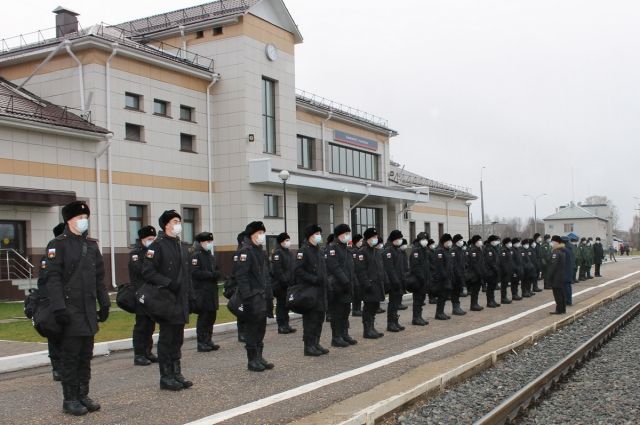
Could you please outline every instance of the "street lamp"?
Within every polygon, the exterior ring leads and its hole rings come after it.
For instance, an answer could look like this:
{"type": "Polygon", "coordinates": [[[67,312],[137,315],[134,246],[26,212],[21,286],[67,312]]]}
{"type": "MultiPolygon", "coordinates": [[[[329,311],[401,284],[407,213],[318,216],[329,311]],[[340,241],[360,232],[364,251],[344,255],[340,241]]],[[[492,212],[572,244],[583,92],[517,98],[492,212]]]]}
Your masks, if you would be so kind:
{"type": "Polygon", "coordinates": [[[484,207],[483,186],[483,171],[486,167],[484,166],[482,167],[481,168],[480,189],[481,195],[481,228],[482,238],[486,237],[485,236],[485,220],[484,207]]]}
{"type": "Polygon", "coordinates": [[[287,233],[287,207],[286,184],[290,176],[290,173],[286,170],[282,169],[284,170],[281,170],[278,176],[282,180],[283,184],[283,196],[284,218],[284,232],[287,233]]]}
{"type": "Polygon", "coordinates": [[[534,197],[534,196],[528,194],[524,194],[523,196],[528,197],[533,200],[534,208],[534,233],[537,233],[537,201],[540,197],[548,195],[546,193],[542,193],[534,197]]]}
{"type": "Polygon", "coordinates": [[[468,214],[468,239],[472,238],[471,237],[471,222],[470,211],[470,207],[472,204],[472,202],[470,201],[466,201],[465,204],[467,206],[468,214]]]}

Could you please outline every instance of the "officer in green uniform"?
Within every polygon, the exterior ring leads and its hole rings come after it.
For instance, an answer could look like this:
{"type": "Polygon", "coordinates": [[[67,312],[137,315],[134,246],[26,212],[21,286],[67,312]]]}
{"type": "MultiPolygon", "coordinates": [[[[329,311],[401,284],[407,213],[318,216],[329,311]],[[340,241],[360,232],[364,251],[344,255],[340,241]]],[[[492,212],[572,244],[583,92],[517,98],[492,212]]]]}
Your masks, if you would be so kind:
{"type": "Polygon", "coordinates": [[[585,278],[588,279],[592,279],[591,272],[591,267],[593,266],[594,260],[593,238],[589,237],[587,240],[586,247],[586,254],[585,263],[586,271],[585,278]]]}
{"type": "Polygon", "coordinates": [[[544,240],[540,247],[541,255],[540,261],[542,274],[544,281],[544,289],[552,289],[550,281],[548,276],[551,257],[552,251],[551,243],[551,239],[550,235],[546,234],[544,236],[544,240]]]}
{"type": "Polygon", "coordinates": [[[579,270],[578,279],[580,281],[586,280],[587,251],[586,238],[580,238],[580,243],[577,250],[576,257],[576,264],[579,270]]]}

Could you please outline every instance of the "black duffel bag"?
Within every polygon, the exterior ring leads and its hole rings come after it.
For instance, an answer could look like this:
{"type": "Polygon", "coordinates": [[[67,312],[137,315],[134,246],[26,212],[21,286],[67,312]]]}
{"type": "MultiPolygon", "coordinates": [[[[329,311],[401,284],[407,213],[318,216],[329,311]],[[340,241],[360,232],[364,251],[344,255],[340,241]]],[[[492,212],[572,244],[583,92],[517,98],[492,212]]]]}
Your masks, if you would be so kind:
{"type": "Polygon", "coordinates": [[[130,283],[124,283],[118,286],[116,298],[116,304],[123,310],[130,313],[135,313],[137,303],[135,286],[130,283]]]}
{"type": "Polygon", "coordinates": [[[311,286],[298,284],[287,287],[286,306],[292,311],[299,314],[303,314],[313,309],[316,303],[316,292],[315,288],[311,286]]]}
{"type": "Polygon", "coordinates": [[[267,302],[263,293],[257,293],[245,300],[241,299],[239,290],[235,292],[228,301],[227,306],[231,313],[241,320],[260,320],[267,317],[267,302]]]}
{"type": "Polygon", "coordinates": [[[136,293],[136,300],[140,304],[147,315],[151,317],[154,321],[159,322],[163,321],[174,312],[176,301],[176,297],[172,291],[166,287],[161,287],[148,283],[144,283],[136,293]]]}
{"type": "Polygon", "coordinates": [[[50,299],[46,297],[41,297],[36,299],[36,305],[33,311],[32,318],[32,324],[36,331],[42,336],[46,338],[60,338],[63,334],[64,331],[62,326],[55,320],[55,316],[53,312],[50,299]]]}

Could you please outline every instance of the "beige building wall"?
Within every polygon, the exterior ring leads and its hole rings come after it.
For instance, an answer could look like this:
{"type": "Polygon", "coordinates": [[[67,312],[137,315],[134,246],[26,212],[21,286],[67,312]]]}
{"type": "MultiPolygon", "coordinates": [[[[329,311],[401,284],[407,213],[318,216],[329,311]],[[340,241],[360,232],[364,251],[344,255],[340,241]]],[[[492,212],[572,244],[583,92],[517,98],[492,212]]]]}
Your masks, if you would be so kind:
{"type": "Polygon", "coordinates": [[[607,240],[607,221],[596,219],[569,219],[565,220],[545,220],[545,233],[552,235],[556,234],[562,236],[571,232],[565,230],[565,226],[573,225],[573,232],[581,238],[584,237],[586,238],[591,237],[594,239],[599,236],[604,244],[607,240]]]}

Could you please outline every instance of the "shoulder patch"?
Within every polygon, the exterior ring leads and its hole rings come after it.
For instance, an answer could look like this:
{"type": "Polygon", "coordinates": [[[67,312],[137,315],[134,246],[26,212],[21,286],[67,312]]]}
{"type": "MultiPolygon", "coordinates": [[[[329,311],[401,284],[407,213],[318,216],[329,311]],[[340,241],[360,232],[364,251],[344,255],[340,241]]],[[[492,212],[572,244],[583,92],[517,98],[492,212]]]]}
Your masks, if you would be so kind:
{"type": "Polygon", "coordinates": [[[278,256],[280,255],[276,254],[274,255],[273,256],[273,261],[278,261],[280,257],[278,256]]]}
{"type": "Polygon", "coordinates": [[[530,256],[533,254],[530,252],[528,252],[528,255],[530,256]]]}
{"type": "Polygon", "coordinates": [[[386,255],[387,258],[392,258],[392,256],[391,252],[388,252],[386,255]]]}
{"type": "Polygon", "coordinates": [[[493,253],[491,252],[488,253],[489,256],[493,256],[493,253]]]}
{"type": "Polygon", "coordinates": [[[298,252],[297,255],[297,259],[299,260],[303,259],[303,254],[302,252],[298,252]]]}
{"type": "Polygon", "coordinates": [[[443,258],[443,255],[440,253],[438,253],[437,256],[439,258],[443,258]]]}
{"type": "Polygon", "coordinates": [[[557,254],[553,253],[555,254],[552,254],[552,258],[556,258],[557,254]]]}
{"type": "Polygon", "coordinates": [[[56,250],[55,248],[52,248],[48,249],[47,257],[50,259],[54,259],[56,256],[56,250]]]}
{"type": "Polygon", "coordinates": [[[42,260],[41,263],[41,269],[46,269],[46,260],[42,260]]]}
{"type": "Polygon", "coordinates": [[[504,257],[506,257],[506,253],[503,252],[502,255],[504,257]]]}
{"type": "Polygon", "coordinates": [[[417,252],[416,252],[413,254],[414,258],[418,258],[419,257],[419,253],[417,252]]]}
{"type": "Polygon", "coordinates": [[[240,262],[246,262],[247,258],[247,254],[240,254],[240,257],[239,258],[240,262]]]}
{"type": "Polygon", "coordinates": [[[363,254],[359,254],[361,255],[358,255],[358,259],[361,261],[365,260],[364,259],[364,255],[363,254]]]}
{"type": "MultiPolygon", "coordinates": [[[[455,252],[451,252],[451,256],[454,257],[455,257],[456,253],[455,255],[455,252]]],[[[439,254],[439,258],[440,257],[443,255],[439,254]]]]}
{"type": "Polygon", "coordinates": [[[329,251],[329,255],[331,256],[335,256],[335,249],[334,251],[333,249],[329,251]]]}
{"type": "Polygon", "coordinates": [[[472,257],[476,257],[476,253],[474,251],[472,254],[472,257]]]}
{"type": "Polygon", "coordinates": [[[154,255],[156,255],[156,252],[152,249],[148,249],[146,254],[145,257],[149,258],[153,258],[154,255]]]}
{"type": "Polygon", "coordinates": [[[355,260],[357,258],[357,254],[355,253],[352,254],[352,255],[355,260]]]}
{"type": "Polygon", "coordinates": [[[524,252],[522,252],[521,256],[525,256],[526,253],[524,252]]]}
{"type": "Polygon", "coordinates": [[[234,255],[233,258],[233,262],[237,262],[238,260],[238,255],[234,255]]]}
{"type": "Polygon", "coordinates": [[[131,260],[134,262],[138,261],[139,258],[137,254],[135,254],[131,256],[131,260]]]}
{"type": "Polygon", "coordinates": [[[192,261],[192,265],[195,266],[198,264],[198,260],[197,258],[193,258],[192,261]]]}

